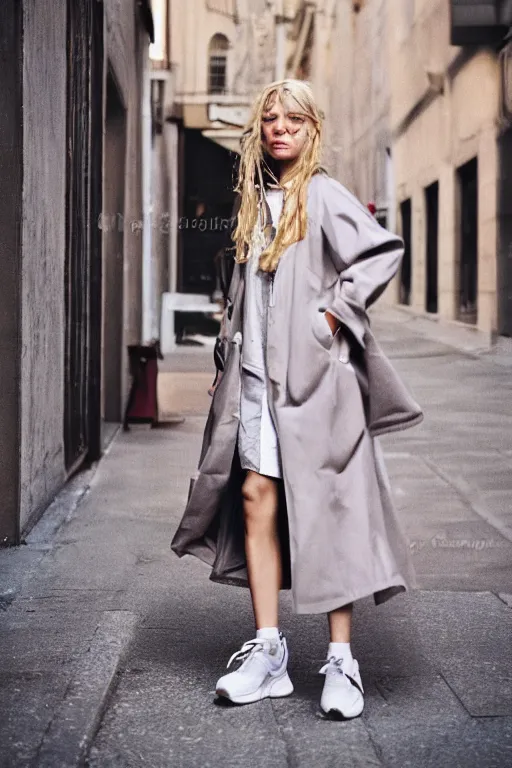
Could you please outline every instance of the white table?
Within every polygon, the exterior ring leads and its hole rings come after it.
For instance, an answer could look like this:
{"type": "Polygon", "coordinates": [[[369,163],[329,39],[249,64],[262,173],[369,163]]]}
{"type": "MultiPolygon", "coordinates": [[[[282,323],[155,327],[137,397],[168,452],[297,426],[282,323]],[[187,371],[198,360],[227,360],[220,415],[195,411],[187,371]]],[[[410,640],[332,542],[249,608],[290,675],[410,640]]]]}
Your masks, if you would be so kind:
{"type": "Polygon", "coordinates": [[[175,321],[175,311],[186,312],[203,313],[206,315],[214,315],[222,312],[222,307],[220,303],[216,302],[210,302],[208,295],[183,293],[172,293],[168,292],[162,294],[161,316],[160,339],[161,350],[164,355],[169,353],[176,349],[175,321]]]}

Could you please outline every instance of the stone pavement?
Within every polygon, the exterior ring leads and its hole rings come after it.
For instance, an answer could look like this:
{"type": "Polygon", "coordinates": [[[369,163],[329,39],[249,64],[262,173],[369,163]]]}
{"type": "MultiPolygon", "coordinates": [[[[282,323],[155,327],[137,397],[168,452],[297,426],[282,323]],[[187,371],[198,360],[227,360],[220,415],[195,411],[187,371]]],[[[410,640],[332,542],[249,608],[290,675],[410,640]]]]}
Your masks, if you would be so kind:
{"type": "Polygon", "coordinates": [[[254,633],[248,591],[210,583],[206,566],[191,558],[177,559],[168,546],[183,509],[190,476],[195,469],[209,398],[205,391],[212,380],[211,347],[183,349],[165,361],[159,381],[162,410],[185,413],[185,420],[165,429],[136,428],[117,435],[99,465],[70,483],[19,549],[0,551],[0,684],[0,767],[88,765],[95,768],[200,768],[270,766],[352,766],[500,768],[512,765],[512,362],[505,354],[464,352],[417,331],[403,314],[381,311],[373,317],[378,336],[423,407],[427,417],[420,427],[382,439],[395,497],[411,542],[420,588],[376,608],[368,598],[356,605],[353,647],[360,664],[367,696],[362,718],[346,723],[325,721],[317,712],[322,679],[317,673],[326,652],[327,630],[325,617],[292,615],[288,593],[283,593],[282,625],[289,639],[294,696],[238,708],[215,703],[214,685],[232,652],[254,633]]]}

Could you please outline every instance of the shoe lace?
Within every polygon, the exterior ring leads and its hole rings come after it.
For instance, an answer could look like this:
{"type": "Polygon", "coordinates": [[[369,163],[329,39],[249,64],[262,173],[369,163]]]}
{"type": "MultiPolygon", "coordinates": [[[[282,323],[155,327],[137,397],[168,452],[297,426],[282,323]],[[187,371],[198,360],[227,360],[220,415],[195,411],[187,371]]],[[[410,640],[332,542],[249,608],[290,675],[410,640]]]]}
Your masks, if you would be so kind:
{"type": "Polygon", "coordinates": [[[243,663],[253,657],[257,652],[265,650],[270,647],[269,641],[264,639],[255,638],[255,639],[245,642],[240,649],[231,656],[227,665],[228,670],[232,664],[236,662],[240,662],[243,663]]]}
{"type": "Polygon", "coordinates": [[[319,671],[319,674],[327,674],[328,671],[332,669],[332,670],[336,671],[345,676],[345,673],[343,669],[343,658],[339,658],[334,656],[331,656],[326,659],[324,664],[319,671]]]}
{"type": "MultiPolygon", "coordinates": [[[[319,674],[327,674],[331,669],[335,674],[337,673],[341,674],[347,684],[353,686],[363,693],[363,689],[362,684],[358,675],[348,674],[343,670],[343,658],[338,658],[331,656],[326,661],[319,671],[319,674]]],[[[355,664],[357,672],[357,663],[356,666],[355,664]]]]}

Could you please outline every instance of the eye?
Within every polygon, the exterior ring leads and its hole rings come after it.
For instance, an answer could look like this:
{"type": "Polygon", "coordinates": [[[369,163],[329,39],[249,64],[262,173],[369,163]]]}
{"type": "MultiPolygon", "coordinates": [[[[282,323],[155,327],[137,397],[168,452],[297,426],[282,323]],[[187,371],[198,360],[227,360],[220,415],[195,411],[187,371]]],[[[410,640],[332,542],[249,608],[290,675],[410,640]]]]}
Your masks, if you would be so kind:
{"type": "Polygon", "coordinates": [[[302,116],[296,115],[291,115],[290,117],[292,121],[301,123],[304,122],[304,118],[302,116]]]}
{"type": "Polygon", "coordinates": [[[263,117],[262,120],[264,123],[268,123],[273,121],[276,118],[273,116],[266,116],[268,117],[263,117]]]}

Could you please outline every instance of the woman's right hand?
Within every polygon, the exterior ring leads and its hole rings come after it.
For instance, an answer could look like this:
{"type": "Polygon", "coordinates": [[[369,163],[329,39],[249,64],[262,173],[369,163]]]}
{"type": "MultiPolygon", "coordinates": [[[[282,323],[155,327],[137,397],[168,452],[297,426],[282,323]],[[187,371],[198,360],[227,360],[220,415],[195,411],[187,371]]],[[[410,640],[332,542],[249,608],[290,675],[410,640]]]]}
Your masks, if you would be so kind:
{"type": "Polygon", "coordinates": [[[337,318],[328,311],[326,310],[324,313],[326,319],[331,331],[332,335],[334,336],[340,327],[340,324],[337,318]]]}
{"type": "Polygon", "coordinates": [[[222,377],[222,371],[218,370],[215,378],[213,383],[209,389],[208,388],[208,393],[212,398],[218,386],[222,377]]]}

